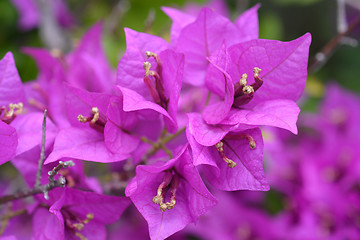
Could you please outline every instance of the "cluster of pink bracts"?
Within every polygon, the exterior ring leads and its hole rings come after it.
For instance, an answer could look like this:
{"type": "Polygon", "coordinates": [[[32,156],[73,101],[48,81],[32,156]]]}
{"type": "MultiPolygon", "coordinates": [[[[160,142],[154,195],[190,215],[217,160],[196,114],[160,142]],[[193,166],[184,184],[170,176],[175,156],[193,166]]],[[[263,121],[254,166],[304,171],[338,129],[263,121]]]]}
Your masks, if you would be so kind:
{"type": "MultiPolygon", "coordinates": [[[[300,110],[295,102],[301,95],[306,82],[308,54],[311,36],[307,34],[290,42],[258,39],[257,5],[242,14],[233,22],[221,14],[208,8],[198,9],[190,13],[166,7],[162,10],[173,20],[170,43],[159,37],[125,28],[127,50],[119,62],[116,75],[109,65],[101,47],[101,23],[97,24],[88,31],[74,50],[66,55],[58,51],[48,51],[44,49],[24,48],[23,52],[34,58],[39,68],[38,78],[34,81],[23,84],[18,75],[12,54],[8,53],[0,62],[0,163],[11,162],[23,176],[30,191],[34,191],[33,198],[21,199],[21,193],[16,193],[10,207],[3,210],[7,226],[2,232],[9,239],[61,239],[105,239],[107,235],[106,225],[116,222],[132,203],[148,223],[148,233],[134,230],[133,220],[138,214],[131,207],[124,215],[117,230],[112,229],[110,236],[116,232],[126,238],[131,234],[144,234],[152,239],[164,239],[183,229],[190,223],[195,222],[217,204],[222,192],[215,195],[216,189],[225,191],[248,190],[266,191],[270,189],[263,172],[263,159],[264,145],[260,126],[278,127],[297,133],[296,123],[300,110]],[[105,166],[116,178],[117,187],[106,188],[98,178],[85,176],[82,161],[109,163],[105,166]],[[42,126],[45,108],[47,112],[45,151],[45,164],[42,168],[42,180],[39,184],[35,182],[41,150],[42,126]]],[[[6,187],[0,195],[12,194],[6,187]]],[[[0,198],[1,203],[10,202],[0,198]]]]}

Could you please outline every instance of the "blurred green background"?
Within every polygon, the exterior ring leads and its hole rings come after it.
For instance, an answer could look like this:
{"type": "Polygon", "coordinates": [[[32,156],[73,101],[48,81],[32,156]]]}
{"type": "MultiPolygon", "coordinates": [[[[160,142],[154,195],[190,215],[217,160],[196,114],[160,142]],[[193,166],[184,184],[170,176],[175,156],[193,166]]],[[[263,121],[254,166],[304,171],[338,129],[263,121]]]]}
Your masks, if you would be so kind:
{"type": "MultiPolygon", "coordinates": [[[[190,2],[205,4],[205,0],[190,1],[180,0],[153,0],[149,1],[137,0],[128,0],[125,8],[115,10],[120,0],[68,0],[67,2],[70,10],[76,19],[76,24],[69,30],[74,41],[78,40],[87,29],[95,23],[100,20],[111,26],[105,31],[104,44],[109,60],[115,68],[125,49],[125,42],[123,28],[128,27],[138,31],[144,31],[148,16],[154,13],[154,20],[148,32],[159,35],[168,39],[171,20],[160,10],[160,6],[182,6],[190,2]]],[[[227,4],[234,19],[247,8],[260,2],[262,5],[259,11],[260,33],[261,38],[282,40],[287,41],[297,38],[307,32],[311,33],[313,38],[310,51],[310,61],[319,50],[331,39],[337,34],[336,24],[337,10],[337,2],[333,0],[266,0],[262,1],[232,0],[226,0],[227,4]]],[[[18,28],[18,13],[9,0],[1,0],[0,5],[0,54],[1,58],[7,51],[13,52],[20,75],[23,81],[28,81],[36,78],[37,70],[34,61],[27,56],[21,53],[21,47],[26,46],[42,47],[37,28],[30,31],[23,31],[18,28]]],[[[326,64],[317,73],[309,75],[308,86],[308,94],[315,99],[321,97],[323,83],[330,81],[338,81],[342,86],[360,93],[360,47],[339,46],[337,50],[326,64]]],[[[312,99],[305,107],[311,110],[314,105],[312,99]]],[[[354,38],[359,38],[359,30],[357,35],[353,35],[354,38]]],[[[360,10],[354,10],[355,14],[359,14],[360,10]]]]}

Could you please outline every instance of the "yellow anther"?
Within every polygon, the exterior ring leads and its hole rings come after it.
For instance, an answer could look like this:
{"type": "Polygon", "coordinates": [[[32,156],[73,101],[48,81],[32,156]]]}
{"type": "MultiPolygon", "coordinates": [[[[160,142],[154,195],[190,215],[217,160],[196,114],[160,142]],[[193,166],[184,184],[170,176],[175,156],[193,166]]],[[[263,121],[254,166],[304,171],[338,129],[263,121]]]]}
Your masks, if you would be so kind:
{"type": "Polygon", "coordinates": [[[243,89],[242,88],[244,94],[250,94],[254,92],[254,90],[252,86],[248,85],[246,86],[244,86],[243,89]]]}
{"type": "Polygon", "coordinates": [[[233,161],[230,159],[226,157],[223,158],[223,159],[227,164],[228,162],[228,166],[231,168],[234,168],[237,164],[233,161]]]}
{"type": "Polygon", "coordinates": [[[79,114],[77,118],[79,122],[86,123],[87,122],[87,118],[80,114],[80,116],[79,114]]]}
{"type": "Polygon", "coordinates": [[[232,168],[236,166],[237,164],[232,160],[227,157],[226,156],[223,148],[224,144],[221,140],[220,142],[219,142],[215,145],[222,159],[227,163],[230,168],[232,168]]]}
{"type": "Polygon", "coordinates": [[[9,117],[13,117],[11,116],[17,115],[21,113],[23,109],[23,102],[22,104],[21,102],[17,104],[11,103],[8,105],[9,110],[5,111],[4,116],[9,117]],[[15,110],[16,108],[16,112],[15,110]]]}
{"type": "Polygon", "coordinates": [[[254,71],[254,77],[259,77],[259,75],[261,71],[261,69],[257,67],[254,67],[253,73],[254,71]]]}
{"type": "Polygon", "coordinates": [[[156,58],[157,56],[158,55],[150,51],[146,51],[145,54],[147,58],[153,57],[156,58]]]}
{"type": "Polygon", "coordinates": [[[240,85],[242,86],[246,86],[247,84],[247,77],[248,77],[246,73],[244,73],[239,81],[240,85]]]}
{"type": "Polygon", "coordinates": [[[85,236],[78,232],[75,232],[75,236],[79,237],[80,239],[81,240],[87,240],[89,239],[85,237],[85,236]]]}
{"type": "Polygon", "coordinates": [[[150,72],[151,65],[150,62],[144,62],[143,65],[143,67],[145,71],[145,77],[149,76],[150,72]]]}
{"type": "Polygon", "coordinates": [[[99,109],[97,107],[93,107],[92,110],[92,112],[94,115],[91,121],[92,123],[96,123],[96,121],[98,121],[100,116],[99,109]]]}
{"type": "Polygon", "coordinates": [[[172,199],[169,204],[167,201],[166,206],[167,204],[167,209],[169,210],[173,208],[174,208],[175,204],[176,204],[176,200],[174,199],[172,199]]]}
{"type": "Polygon", "coordinates": [[[160,206],[161,211],[164,212],[168,209],[168,207],[166,203],[161,203],[160,206]]]}
{"type": "Polygon", "coordinates": [[[152,202],[153,200],[153,203],[160,205],[162,202],[163,204],[163,197],[158,195],[154,197],[153,196],[152,202]]]}
{"type": "Polygon", "coordinates": [[[23,103],[19,102],[21,103],[15,104],[16,108],[15,115],[16,115],[20,114],[23,110],[23,103]]]}
{"type": "Polygon", "coordinates": [[[73,226],[73,227],[80,231],[84,228],[84,224],[82,223],[75,223],[71,225],[73,226]]]}
{"type": "Polygon", "coordinates": [[[84,224],[85,224],[89,223],[93,218],[94,220],[94,214],[93,213],[89,213],[86,215],[86,219],[84,220],[84,224]]]}
{"type": "Polygon", "coordinates": [[[253,140],[252,139],[249,143],[249,145],[251,149],[255,149],[256,147],[256,142],[253,140]]]}
{"type": "Polygon", "coordinates": [[[215,145],[218,150],[218,151],[223,152],[224,151],[223,148],[224,145],[223,142],[219,141],[221,142],[219,142],[215,145]]]}

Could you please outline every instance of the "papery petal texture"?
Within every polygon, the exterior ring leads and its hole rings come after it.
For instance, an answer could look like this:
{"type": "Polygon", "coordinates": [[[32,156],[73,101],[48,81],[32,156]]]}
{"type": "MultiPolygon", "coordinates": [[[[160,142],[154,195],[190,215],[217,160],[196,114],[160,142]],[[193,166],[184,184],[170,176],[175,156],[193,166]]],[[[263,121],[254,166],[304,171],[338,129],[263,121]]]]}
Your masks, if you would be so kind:
{"type": "Polygon", "coordinates": [[[297,128],[296,124],[300,110],[300,109],[295,102],[290,100],[285,99],[283,100],[272,100],[266,101],[255,106],[251,109],[242,109],[232,108],[230,112],[226,118],[220,124],[228,124],[230,125],[243,124],[259,126],[270,126],[279,127],[290,131],[295,134],[297,134],[297,128]]]}
{"type": "Polygon", "coordinates": [[[240,190],[253,190],[264,191],[269,190],[269,186],[265,178],[263,167],[263,142],[260,129],[256,128],[238,132],[232,132],[223,138],[225,154],[227,158],[233,160],[237,165],[231,169],[228,165],[221,157],[215,146],[211,146],[205,147],[195,142],[190,142],[191,146],[193,150],[194,164],[199,165],[204,165],[204,175],[209,182],[215,187],[221,190],[231,191],[240,190]],[[256,143],[256,148],[252,150],[249,146],[249,141],[245,138],[234,139],[235,136],[240,134],[248,134],[253,137],[256,143]]]}
{"type": "Polygon", "coordinates": [[[257,14],[257,12],[260,7],[260,4],[256,4],[256,5],[242,13],[235,21],[235,24],[239,30],[240,34],[242,37],[242,41],[246,41],[254,39],[258,39],[259,35],[258,12],[257,14]]]}
{"type": "Polygon", "coordinates": [[[143,80],[144,76],[143,62],[148,61],[150,62],[152,66],[156,66],[156,62],[151,59],[147,59],[145,53],[146,51],[150,51],[159,54],[160,52],[169,48],[169,44],[163,39],[159,37],[144,33],[137,32],[131,29],[125,28],[125,32],[126,38],[127,48],[125,53],[118,65],[117,74],[117,78],[116,83],[121,86],[131,89],[135,91],[146,98],[146,99],[150,99],[150,94],[143,80]]]}
{"type": "Polygon", "coordinates": [[[12,127],[5,123],[0,120],[0,165],[10,160],[15,156],[16,150],[18,143],[18,139],[17,134],[15,128],[12,127]]]}
{"type": "Polygon", "coordinates": [[[181,32],[178,39],[176,50],[185,54],[186,57],[184,82],[197,86],[200,86],[204,84],[206,70],[208,65],[207,57],[211,56],[221,45],[224,41],[228,45],[232,45],[242,38],[238,35],[238,31],[236,27],[231,21],[207,8],[204,8],[200,13],[195,21],[184,28],[181,32]]]}
{"type": "Polygon", "coordinates": [[[46,159],[45,163],[53,162],[65,157],[97,162],[114,162],[124,160],[131,156],[127,154],[114,154],[109,151],[106,147],[104,141],[104,135],[91,128],[76,128],[74,127],[61,130],[57,136],[54,145],[54,149],[47,159],[46,159]]]}
{"type": "Polygon", "coordinates": [[[218,142],[231,130],[231,126],[227,125],[210,125],[205,123],[200,114],[196,113],[189,113],[188,115],[189,121],[188,128],[190,133],[191,133],[198,143],[205,146],[212,146],[216,144],[218,142]]]}
{"type": "Polygon", "coordinates": [[[67,81],[70,85],[93,92],[111,92],[115,82],[115,76],[106,58],[105,54],[101,45],[102,24],[101,22],[96,24],[85,34],[80,43],[73,53],[67,58],[70,66],[67,81]]]}
{"type": "Polygon", "coordinates": [[[178,156],[164,164],[159,164],[156,166],[138,166],[136,171],[137,175],[128,186],[126,193],[131,199],[140,212],[148,222],[150,235],[151,239],[164,239],[182,229],[191,222],[195,222],[199,217],[216,204],[216,199],[209,193],[201,179],[199,174],[193,165],[188,151],[185,147],[178,156]],[[161,182],[164,175],[164,170],[170,170],[173,166],[182,177],[177,189],[176,200],[176,204],[173,209],[163,212],[158,208],[160,207],[152,202],[152,198],[156,195],[156,191],[161,182]]]}
{"type": "Polygon", "coordinates": [[[10,103],[14,103],[14,104],[22,102],[23,104],[25,101],[25,94],[15,63],[12,53],[8,52],[4,57],[4,58],[0,60],[0,106],[6,106],[10,103]]]}
{"type": "Polygon", "coordinates": [[[48,209],[44,208],[40,208],[35,211],[35,213],[33,217],[33,221],[34,235],[35,239],[43,240],[47,239],[51,239],[60,240],[64,239],[65,235],[64,229],[64,225],[63,221],[59,220],[56,216],[48,211],[48,209]]]}
{"type": "Polygon", "coordinates": [[[311,35],[308,33],[297,39],[289,42],[283,42],[272,40],[252,40],[229,47],[228,51],[230,55],[233,66],[228,66],[228,72],[234,83],[240,79],[242,74],[246,73],[249,76],[253,76],[253,71],[254,67],[258,67],[262,69],[260,76],[264,82],[260,89],[254,95],[254,99],[247,105],[255,105],[263,101],[275,99],[289,99],[295,101],[300,97],[305,86],[307,75],[307,65],[311,35]]]}
{"type": "MultiPolygon", "coordinates": [[[[44,113],[29,113],[29,114],[17,116],[10,124],[16,129],[18,137],[18,144],[16,152],[16,155],[23,153],[37,146],[40,146],[42,141],[42,125],[44,117],[44,113]]],[[[47,119],[46,128],[46,139],[45,146],[48,147],[52,145],[56,136],[58,132],[58,129],[50,119],[47,119]]]]}
{"type": "Polygon", "coordinates": [[[123,110],[122,99],[119,97],[113,97],[110,101],[106,115],[108,119],[105,126],[104,133],[105,140],[105,144],[110,151],[114,153],[131,153],[136,149],[140,142],[140,138],[130,134],[130,130],[136,125],[137,120],[136,113],[132,112],[124,112],[123,110]]]}

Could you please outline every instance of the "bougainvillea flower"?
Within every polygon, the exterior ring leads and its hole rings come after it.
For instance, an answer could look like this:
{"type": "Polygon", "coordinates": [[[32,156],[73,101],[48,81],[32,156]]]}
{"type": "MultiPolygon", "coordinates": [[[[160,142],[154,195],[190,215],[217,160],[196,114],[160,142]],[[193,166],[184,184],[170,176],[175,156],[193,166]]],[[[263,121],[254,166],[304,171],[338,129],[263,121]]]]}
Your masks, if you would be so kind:
{"type": "MultiPolygon", "coordinates": [[[[147,56],[155,59],[155,67],[148,61],[144,61],[145,53],[140,51],[146,47],[141,45],[142,49],[137,48],[133,49],[129,47],[123,59],[120,61],[118,69],[118,79],[119,89],[123,96],[124,111],[128,112],[131,111],[145,110],[149,109],[159,113],[164,116],[164,120],[167,130],[172,133],[176,133],[177,125],[176,117],[182,81],[184,64],[184,55],[180,54],[168,49],[157,53],[146,51],[147,56]],[[125,78],[126,72],[133,72],[125,78]],[[138,55],[131,57],[135,50],[138,55]],[[126,62],[122,61],[125,59],[133,59],[126,62]],[[127,79],[132,76],[130,84],[127,79]],[[137,63],[136,67],[133,63],[137,63]]],[[[151,37],[144,36],[143,38],[150,40],[151,37]]]]}
{"type": "MultiPolygon", "coordinates": [[[[131,145],[138,140],[126,133],[126,129],[122,129],[113,122],[118,109],[111,107],[109,114],[112,120],[109,124],[108,122],[107,113],[110,100],[113,96],[105,93],[96,93],[68,86],[66,86],[66,93],[67,114],[72,127],[62,129],[56,138],[53,151],[46,160],[46,163],[53,162],[65,157],[99,162],[112,162],[124,160],[129,157],[130,149],[125,145],[120,150],[118,147],[114,148],[116,144],[121,144],[125,142],[114,143],[113,130],[117,133],[123,133],[122,137],[127,137],[128,143],[130,148],[134,149],[131,145]]],[[[120,135],[118,139],[122,139],[120,135]]]]}
{"type": "Polygon", "coordinates": [[[236,124],[240,123],[254,125],[270,125],[284,128],[296,133],[296,122],[299,110],[295,102],[300,96],[304,88],[307,74],[307,65],[308,51],[311,38],[309,33],[291,42],[284,42],[269,40],[254,40],[243,43],[237,44],[228,48],[224,45],[217,53],[210,58],[211,64],[207,72],[206,85],[218,100],[216,100],[204,109],[202,115],[205,121],[210,124],[222,123],[225,124],[236,124]],[[252,75],[254,76],[254,82],[247,78],[252,75]]]}
{"type": "MultiPolygon", "coordinates": [[[[338,134],[350,140],[357,141],[359,140],[359,131],[360,112],[358,111],[360,104],[359,97],[350,92],[343,89],[335,83],[332,83],[327,86],[325,98],[320,107],[320,114],[322,122],[318,123],[321,125],[324,124],[328,126],[329,128],[334,130],[338,134]]],[[[326,131],[323,132],[326,134],[326,131]]],[[[326,137],[323,139],[327,139],[326,137]]]]}
{"type": "Polygon", "coordinates": [[[49,209],[39,206],[35,212],[33,217],[34,237],[37,239],[86,239],[106,239],[106,230],[105,225],[113,223],[119,219],[125,209],[129,206],[130,202],[127,198],[123,197],[108,196],[90,192],[88,192],[66,187],[62,189],[57,188],[49,193],[49,209]]]}
{"type": "Polygon", "coordinates": [[[216,52],[224,42],[228,46],[255,38],[259,35],[257,34],[258,28],[255,28],[251,30],[247,28],[257,24],[257,10],[258,6],[256,6],[252,12],[245,15],[247,24],[243,24],[244,20],[240,16],[238,20],[239,27],[228,19],[213,11],[207,8],[203,8],[197,17],[195,21],[189,20],[190,23],[185,26],[178,24],[179,20],[185,17],[178,14],[174,14],[174,10],[168,11],[171,18],[176,19],[174,29],[175,27],[174,34],[179,34],[175,47],[176,51],[183,52],[186,56],[184,82],[194,85],[199,86],[203,85],[208,64],[207,58],[216,52]],[[179,33],[179,30],[181,25],[183,27],[179,33]],[[249,21],[254,21],[251,23],[247,22],[249,21]]]}
{"type": "Polygon", "coordinates": [[[192,14],[190,15],[197,16],[202,9],[202,8],[207,7],[226,17],[230,18],[230,14],[227,6],[226,1],[222,0],[210,0],[212,1],[208,1],[205,6],[202,6],[191,2],[186,4],[183,9],[185,13],[192,14]]]}
{"type": "Polygon", "coordinates": [[[66,82],[72,86],[90,91],[91,92],[97,92],[110,93],[112,90],[115,83],[115,75],[107,59],[101,43],[101,37],[103,28],[103,24],[100,22],[90,28],[82,38],[81,41],[74,51],[67,56],[68,74],[66,82]]]}
{"type": "MultiPolygon", "coordinates": [[[[83,162],[79,160],[71,160],[75,165],[68,168],[63,168],[57,173],[66,180],[66,186],[72,188],[76,188],[89,191],[93,191],[98,193],[102,193],[100,184],[96,178],[91,177],[87,177],[84,172],[83,162]]],[[[17,156],[13,159],[12,163],[22,175],[28,187],[32,188],[35,184],[37,171],[38,171],[38,162],[40,154],[40,148],[34,148],[17,156]]],[[[44,165],[42,169],[42,173],[41,184],[47,184],[49,175],[48,176],[48,172],[53,170],[53,168],[57,166],[58,162],[44,165]]],[[[45,201],[43,196],[44,195],[40,194],[35,196],[36,199],[41,202],[45,201]]],[[[45,155],[48,156],[52,146],[46,148],[45,155]]]]}
{"type": "Polygon", "coordinates": [[[144,33],[137,32],[131,29],[125,28],[126,43],[127,47],[124,55],[119,62],[117,70],[117,84],[123,87],[128,88],[147,98],[152,97],[144,81],[144,77],[145,73],[143,66],[143,62],[149,62],[154,69],[156,69],[157,63],[155,59],[151,57],[147,59],[146,52],[151,52],[157,54],[169,48],[169,44],[163,39],[159,37],[144,33]]]}
{"type": "Polygon", "coordinates": [[[264,191],[269,190],[269,185],[267,184],[263,170],[263,142],[260,129],[241,125],[234,127],[223,125],[208,125],[202,119],[200,114],[196,113],[188,114],[189,122],[187,129],[187,137],[191,147],[195,166],[204,165],[204,169],[203,173],[207,180],[215,187],[222,190],[232,191],[237,190],[257,190],[264,191]]]}
{"type": "MultiPolygon", "coordinates": [[[[37,146],[41,146],[42,132],[42,124],[44,117],[43,113],[34,112],[19,116],[15,118],[11,125],[16,129],[18,137],[18,146],[15,154],[20,154],[29,150],[37,146]]],[[[46,125],[46,138],[45,147],[52,146],[52,145],[56,136],[59,130],[49,118],[46,125]]]]}
{"type": "Polygon", "coordinates": [[[18,73],[15,64],[13,56],[11,52],[8,52],[0,62],[0,143],[1,141],[0,148],[0,165],[6,162],[15,156],[16,151],[18,144],[18,138],[15,127],[9,125],[16,119],[18,115],[22,113],[25,97],[25,93],[18,73]]]}
{"type": "MultiPolygon", "coordinates": [[[[171,45],[176,46],[179,35],[183,28],[196,20],[196,18],[202,10],[202,7],[191,3],[186,5],[183,11],[168,7],[162,7],[162,10],[171,18],[173,22],[171,28],[171,45]]],[[[257,11],[261,4],[258,4],[243,13],[236,19],[235,23],[242,37],[239,41],[245,41],[258,38],[258,18],[257,11]]],[[[225,17],[229,18],[230,14],[224,1],[222,0],[214,0],[210,2],[205,6],[211,9],[221,15],[225,17]]]]}
{"type": "Polygon", "coordinates": [[[60,128],[65,128],[70,126],[66,116],[66,110],[63,83],[66,79],[66,70],[64,69],[65,59],[54,57],[48,50],[37,48],[30,48],[23,48],[23,52],[31,56],[35,61],[39,69],[39,73],[36,81],[33,81],[25,83],[25,88],[27,101],[26,108],[30,111],[43,112],[46,108],[48,117],[60,128]]]}
{"type": "MultiPolygon", "coordinates": [[[[12,2],[18,10],[20,16],[19,23],[20,27],[25,30],[30,30],[36,27],[40,24],[42,15],[40,9],[36,0],[12,0],[12,2]]],[[[73,24],[74,20],[73,17],[68,10],[66,4],[64,0],[52,0],[50,6],[51,4],[52,11],[56,18],[59,24],[64,27],[68,27],[73,24]]]]}
{"type": "MultiPolygon", "coordinates": [[[[189,232],[202,239],[214,240],[221,239],[225,240],[242,239],[265,239],[263,240],[279,239],[279,234],[280,230],[276,228],[272,220],[266,212],[248,205],[242,199],[234,197],[234,195],[217,191],[214,194],[218,200],[218,205],[216,206],[202,217],[195,226],[190,225],[185,231],[189,232]]],[[[246,194],[250,192],[242,192],[246,194]]]]}
{"type": "Polygon", "coordinates": [[[206,188],[197,170],[192,163],[192,161],[186,145],[176,157],[165,163],[158,162],[158,164],[145,166],[138,166],[136,170],[136,176],[128,185],[126,189],[126,194],[132,201],[149,224],[150,239],[164,239],[185,227],[189,223],[197,221],[198,218],[215,205],[217,201],[206,188]]]}
{"type": "Polygon", "coordinates": [[[18,73],[12,53],[8,52],[0,61],[0,107],[7,107],[11,103],[13,104],[24,103],[25,97],[25,93],[18,73]]]}

